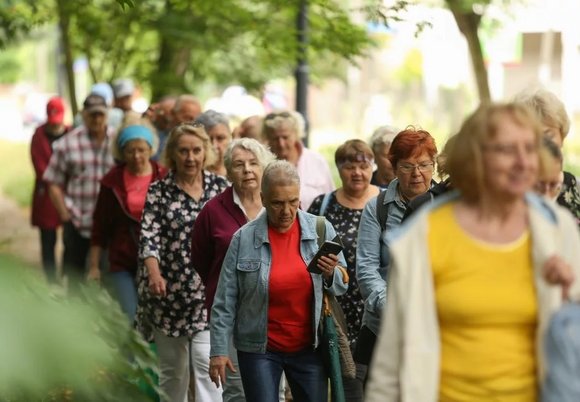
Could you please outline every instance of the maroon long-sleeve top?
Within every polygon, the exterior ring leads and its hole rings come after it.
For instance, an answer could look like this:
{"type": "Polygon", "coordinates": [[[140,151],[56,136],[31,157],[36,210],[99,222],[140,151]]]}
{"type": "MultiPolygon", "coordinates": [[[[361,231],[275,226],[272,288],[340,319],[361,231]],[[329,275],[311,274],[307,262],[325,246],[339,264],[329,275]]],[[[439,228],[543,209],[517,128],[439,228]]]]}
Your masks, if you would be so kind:
{"type": "MultiPolygon", "coordinates": [[[[42,229],[55,229],[60,226],[61,222],[56,209],[50,199],[48,191],[48,183],[42,180],[43,175],[48,165],[53,152],[52,147],[53,142],[63,136],[51,136],[46,129],[48,124],[41,124],[35,131],[31,140],[30,152],[35,174],[35,182],[31,210],[31,224],[42,229]]],[[[65,125],[64,133],[68,132],[69,127],[65,125]]]]}
{"type": "Polygon", "coordinates": [[[234,203],[232,186],[209,201],[200,212],[195,222],[192,237],[192,259],[195,268],[205,285],[206,289],[206,304],[209,318],[218,282],[222,264],[234,233],[248,221],[242,210],[234,203]]]}
{"type": "MultiPolygon", "coordinates": [[[[123,172],[126,165],[122,164],[114,167],[103,177],[98,198],[93,216],[93,223],[91,235],[91,245],[97,245],[108,250],[108,254],[111,272],[127,271],[135,273],[137,269],[138,257],[138,240],[141,226],[139,220],[135,219],[128,210],[127,195],[123,178],[123,172]]],[[[151,160],[152,168],[152,182],[164,177],[168,170],[151,160]]]]}

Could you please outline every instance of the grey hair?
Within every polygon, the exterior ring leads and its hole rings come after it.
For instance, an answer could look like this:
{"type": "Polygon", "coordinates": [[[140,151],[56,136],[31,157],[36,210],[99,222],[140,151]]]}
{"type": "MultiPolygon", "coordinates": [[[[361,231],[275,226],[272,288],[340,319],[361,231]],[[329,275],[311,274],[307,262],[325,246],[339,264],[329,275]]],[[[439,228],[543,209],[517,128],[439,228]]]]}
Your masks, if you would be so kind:
{"type": "Polygon", "coordinates": [[[538,88],[526,90],[521,92],[515,96],[514,102],[523,104],[534,112],[541,123],[558,129],[562,141],[566,138],[570,129],[570,120],[563,102],[553,93],[539,86],[538,88]]]}
{"type": "Polygon", "coordinates": [[[369,145],[374,152],[376,152],[378,147],[382,145],[390,145],[399,131],[401,131],[392,126],[388,125],[383,126],[379,127],[373,132],[369,141],[369,145]]]}
{"type": "Polygon", "coordinates": [[[229,129],[229,120],[227,116],[214,110],[211,109],[206,111],[201,114],[196,118],[195,122],[202,124],[207,132],[211,130],[216,126],[221,124],[225,126],[229,129]]]}
{"type": "Polygon", "coordinates": [[[280,112],[274,112],[265,116],[263,120],[263,135],[267,140],[269,136],[281,127],[288,127],[296,133],[298,139],[304,138],[306,124],[304,118],[299,112],[293,111],[284,111],[280,112]]]}
{"type": "Polygon", "coordinates": [[[296,167],[291,163],[285,160],[274,160],[265,167],[261,184],[261,190],[262,194],[268,194],[271,187],[274,186],[284,186],[295,185],[300,186],[300,179],[296,167]]]}
{"type": "Polygon", "coordinates": [[[198,105],[201,109],[201,104],[200,102],[195,96],[186,94],[185,95],[181,95],[177,97],[173,108],[173,112],[178,112],[181,108],[183,104],[185,104],[189,103],[198,105]]]}
{"type": "Polygon", "coordinates": [[[232,156],[235,149],[240,148],[250,152],[255,156],[263,170],[268,164],[276,159],[275,155],[265,146],[257,140],[250,138],[241,138],[231,141],[224,154],[224,165],[229,175],[232,165],[232,156]]]}

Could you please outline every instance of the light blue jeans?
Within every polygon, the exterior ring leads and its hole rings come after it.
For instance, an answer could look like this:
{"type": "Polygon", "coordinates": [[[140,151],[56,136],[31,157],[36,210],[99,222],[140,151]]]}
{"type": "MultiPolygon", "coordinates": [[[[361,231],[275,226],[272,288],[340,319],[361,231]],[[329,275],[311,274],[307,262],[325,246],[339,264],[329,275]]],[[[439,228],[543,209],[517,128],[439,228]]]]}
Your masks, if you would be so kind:
{"type": "Polygon", "coordinates": [[[127,271],[121,271],[119,272],[113,272],[107,273],[106,283],[113,298],[118,301],[122,310],[127,316],[130,322],[132,324],[136,314],[138,298],[135,279],[133,274],[127,271]]]}

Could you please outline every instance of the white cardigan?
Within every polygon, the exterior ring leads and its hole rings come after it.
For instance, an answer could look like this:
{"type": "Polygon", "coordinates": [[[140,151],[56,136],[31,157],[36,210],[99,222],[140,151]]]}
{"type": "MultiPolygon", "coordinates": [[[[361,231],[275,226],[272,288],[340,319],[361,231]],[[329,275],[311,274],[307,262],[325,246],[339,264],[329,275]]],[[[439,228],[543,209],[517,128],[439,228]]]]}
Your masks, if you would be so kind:
{"type": "MultiPolygon", "coordinates": [[[[390,241],[391,264],[389,273],[387,301],[380,332],[374,353],[370,379],[367,385],[365,402],[437,402],[439,393],[440,350],[439,327],[436,309],[434,286],[427,243],[429,213],[437,207],[458,197],[456,192],[437,199],[430,207],[419,211],[390,241]]],[[[553,255],[559,255],[573,267],[576,279],[570,294],[576,300],[580,294],[580,235],[575,222],[567,210],[529,193],[526,197],[528,205],[535,283],[538,300],[538,334],[536,344],[538,360],[539,378],[543,378],[545,357],[543,351],[544,334],[552,313],[562,304],[561,287],[549,285],[541,276],[543,263],[553,255]]]]}

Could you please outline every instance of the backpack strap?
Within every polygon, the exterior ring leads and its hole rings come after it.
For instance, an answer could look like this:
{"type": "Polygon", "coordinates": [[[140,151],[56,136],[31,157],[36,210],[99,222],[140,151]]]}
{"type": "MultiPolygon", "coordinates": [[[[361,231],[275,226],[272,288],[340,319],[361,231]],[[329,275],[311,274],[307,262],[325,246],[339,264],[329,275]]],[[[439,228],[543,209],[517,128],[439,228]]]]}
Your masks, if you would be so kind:
{"type": "Polygon", "coordinates": [[[379,224],[381,228],[381,232],[384,232],[386,228],[386,223],[388,212],[388,206],[384,204],[386,194],[386,190],[382,190],[378,195],[376,199],[376,207],[377,219],[379,224]]]}
{"type": "Polygon", "coordinates": [[[326,237],[326,232],[325,217],[323,216],[317,216],[316,225],[316,230],[318,237],[318,247],[320,248],[324,242],[326,237]]]}
{"type": "Polygon", "coordinates": [[[323,216],[324,216],[326,210],[330,201],[330,200],[332,193],[330,192],[324,195],[320,208],[319,213],[318,215],[323,216]]]}
{"type": "MultiPolygon", "coordinates": [[[[318,237],[318,247],[320,248],[325,241],[326,233],[325,217],[321,216],[316,216],[316,230],[318,237]]],[[[339,269],[342,276],[343,283],[347,284],[349,281],[349,276],[347,271],[343,266],[337,265],[335,269],[339,269]]],[[[324,296],[323,309],[328,307],[328,302],[326,292],[324,292],[324,296]]]]}

